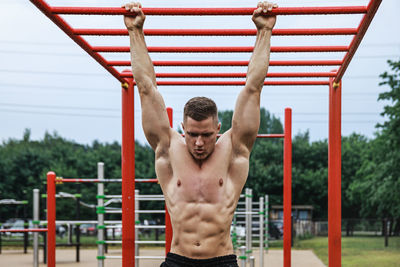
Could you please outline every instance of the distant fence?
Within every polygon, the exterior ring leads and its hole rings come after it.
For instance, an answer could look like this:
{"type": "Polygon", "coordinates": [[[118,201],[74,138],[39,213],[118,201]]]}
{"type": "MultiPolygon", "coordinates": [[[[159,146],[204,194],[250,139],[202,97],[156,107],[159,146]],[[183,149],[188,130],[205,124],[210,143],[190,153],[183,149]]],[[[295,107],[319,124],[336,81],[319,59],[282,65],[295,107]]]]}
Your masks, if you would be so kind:
{"type": "MultiPolygon", "coordinates": [[[[360,236],[382,236],[384,232],[384,220],[380,219],[342,219],[342,236],[351,236],[355,235],[360,236]]],[[[313,221],[307,220],[293,220],[293,229],[295,237],[302,237],[311,235],[314,236],[328,236],[328,221],[324,220],[313,221]]],[[[389,232],[393,233],[390,235],[399,235],[397,228],[400,226],[397,226],[394,221],[391,225],[389,220],[386,226],[389,232]]]]}

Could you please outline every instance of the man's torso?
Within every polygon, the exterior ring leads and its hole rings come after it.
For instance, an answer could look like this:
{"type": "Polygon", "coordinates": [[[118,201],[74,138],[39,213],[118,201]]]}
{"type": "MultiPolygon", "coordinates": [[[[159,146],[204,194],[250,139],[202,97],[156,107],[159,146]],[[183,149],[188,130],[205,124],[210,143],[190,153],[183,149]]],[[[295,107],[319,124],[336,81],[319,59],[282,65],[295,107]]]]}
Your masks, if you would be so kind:
{"type": "Polygon", "coordinates": [[[156,151],[156,172],[165,197],[167,206],[171,216],[171,221],[173,228],[173,236],[171,252],[191,258],[210,258],[234,253],[230,237],[230,228],[236,205],[248,174],[248,158],[236,156],[232,148],[231,136],[229,132],[223,135],[217,142],[213,153],[199,166],[189,153],[184,140],[178,133],[174,132],[171,137],[171,141],[168,151],[156,151]]]}

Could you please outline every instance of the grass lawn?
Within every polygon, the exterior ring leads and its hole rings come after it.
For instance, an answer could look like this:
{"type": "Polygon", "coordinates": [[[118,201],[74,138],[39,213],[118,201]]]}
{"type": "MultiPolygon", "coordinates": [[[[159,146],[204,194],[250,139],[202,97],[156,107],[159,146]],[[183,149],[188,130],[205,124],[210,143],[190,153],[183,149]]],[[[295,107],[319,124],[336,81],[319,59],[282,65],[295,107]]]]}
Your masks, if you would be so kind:
{"type": "MultiPolygon", "coordinates": [[[[373,267],[377,266],[382,267],[391,267],[400,266],[400,237],[389,237],[389,247],[385,248],[384,245],[384,237],[342,237],[342,267],[356,267],[360,266],[365,267],[373,267]]],[[[328,237],[315,237],[315,238],[304,240],[296,240],[295,242],[294,249],[312,249],[317,256],[328,266],[328,237]]]]}

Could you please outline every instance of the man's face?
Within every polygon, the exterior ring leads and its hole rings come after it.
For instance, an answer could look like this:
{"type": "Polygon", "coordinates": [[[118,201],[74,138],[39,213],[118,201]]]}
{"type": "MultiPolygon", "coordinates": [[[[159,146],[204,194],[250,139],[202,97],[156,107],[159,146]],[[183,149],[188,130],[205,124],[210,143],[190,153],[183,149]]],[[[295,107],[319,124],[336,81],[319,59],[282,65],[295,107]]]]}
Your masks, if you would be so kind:
{"type": "Polygon", "coordinates": [[[185,139],[188,150],[195,160],[201,161],[207,159],[208,157],[213,151],[215,147],[216,139],[218,133],[220,129],[220,123],[216,122],[216,118],[211,116],[206,119],[201,121],[197,121],[191,118],[192,117],[187,117],[182,125],[185,135],[185,139]]]}

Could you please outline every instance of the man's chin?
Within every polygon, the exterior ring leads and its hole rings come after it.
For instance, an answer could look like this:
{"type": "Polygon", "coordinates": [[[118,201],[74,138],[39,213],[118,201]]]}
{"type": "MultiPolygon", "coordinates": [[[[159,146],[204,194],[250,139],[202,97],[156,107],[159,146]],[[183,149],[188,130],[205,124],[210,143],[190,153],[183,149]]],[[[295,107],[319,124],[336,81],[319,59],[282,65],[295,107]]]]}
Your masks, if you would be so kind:
{"type": "Polygon", "coordinates": [[[202,160],[206,159],[208,155],[205,153],[199,153],[201,154],[197,153],[193,153],[192,156],[197,160],[202,160]]]}

